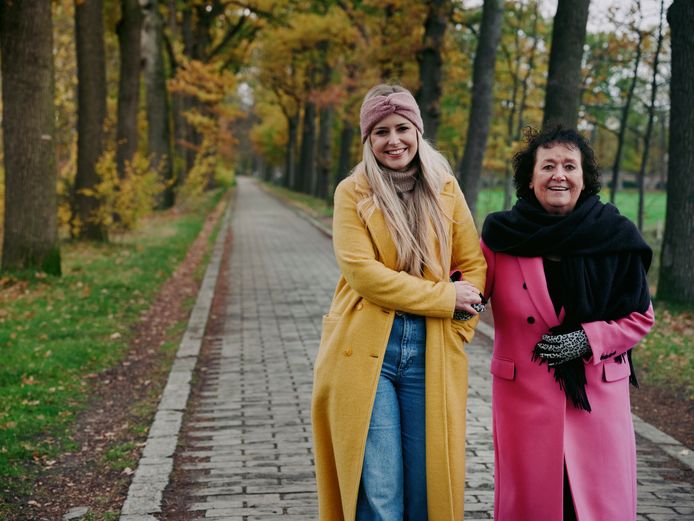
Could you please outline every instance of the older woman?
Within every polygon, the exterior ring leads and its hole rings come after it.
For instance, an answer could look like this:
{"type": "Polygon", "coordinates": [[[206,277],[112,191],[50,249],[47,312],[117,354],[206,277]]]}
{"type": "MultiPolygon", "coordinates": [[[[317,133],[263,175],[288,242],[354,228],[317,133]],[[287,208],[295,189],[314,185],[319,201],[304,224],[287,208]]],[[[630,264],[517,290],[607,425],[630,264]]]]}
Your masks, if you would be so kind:
{"type": "Polygon", "coordinates": [[[324,318],[320,347],[315,364],[312,412],[320,520],[344,521],[458,521],[462,519],[465,463],[465,416],[467,385],[467,357],[463,344],[472,338],[477,318],[465,321],[453,318],[456,310],[475,315],[474,305],[480,305],[486,267],[472,217],[446,159],[422,138],[423,126],[419,109],[412,95],[400,86],[380,85],[368,91],[359,114],[364,158],[335,191],[333,230],[334,251],[341,273],[328,314],[324,318]],[[465,280],[453,282],[448,280],[450,271],[461,271],[465,280]]]}
{"type": "Polygon", "coordinates": [[[581,521],[633,521],[636,516],[635,439],[630,411],[629,380],[635,383],[629,350],[647,333],[654,321],[646,277],[653,253],[632,223],[610,205],[601,203],[597,195],[600,188],[599,173],[592,149],[579,133],[559,127],[528,135],[527,146],[514,156],[514,180],[519,200],[511,210],[488,215],[482,231],[482,246],[488,265],[485,296],[491,297],[495,327],[494,349],[491,370],[493,377],[493,413],[495,456],[495,521],[559,521],[577,518],[581,521]]]}

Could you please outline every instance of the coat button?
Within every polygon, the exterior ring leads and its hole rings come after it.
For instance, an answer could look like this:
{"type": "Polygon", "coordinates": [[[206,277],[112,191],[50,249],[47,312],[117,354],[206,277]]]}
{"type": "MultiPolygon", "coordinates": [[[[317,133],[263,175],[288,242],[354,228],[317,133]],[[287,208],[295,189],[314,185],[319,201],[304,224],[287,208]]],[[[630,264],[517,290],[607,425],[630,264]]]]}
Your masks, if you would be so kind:
{"type": "Polygon", "coordinates": [[[533,324],[535,322],[535,318],[533,316],[529,316],[527,317],[527,321],[529,324],[533,324]]]}
{"type": "Polygon", "coordinates": [[[347,348],[344,352],[345,356],[349,357],[350,356],[352,355],[352,350],[351,348],[347,348]]]}
{"type": "Polygon", "coordinates": [[[523,287],[524,290],[527,290],[527,286],[525,282],[524,282],[522,287],[523,287]]]}
{"type": "Polygon", "coordinates": [[[357,310],[362,310],[363,308],[363,303],[361,302],[359,302],[356,307],[357,310]]]}

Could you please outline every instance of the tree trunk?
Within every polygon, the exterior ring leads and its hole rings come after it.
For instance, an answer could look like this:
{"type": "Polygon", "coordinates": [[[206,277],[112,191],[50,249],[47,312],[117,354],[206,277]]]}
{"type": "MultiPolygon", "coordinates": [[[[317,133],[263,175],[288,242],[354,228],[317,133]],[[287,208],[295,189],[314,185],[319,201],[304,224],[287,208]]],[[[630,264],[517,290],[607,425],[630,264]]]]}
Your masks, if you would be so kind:
{"type": "MultiPolygon", "coordinates": [[[[538,25],[538,1],[532,1],[532,25],[531,32],[526,35],[528,38],[532,38],[532,44],[527,59],[527,64],[525,68],[525,72],[520,80],[520,98],[517,109],[517,113],[516,127],[512,134],[514,140],[519,140],[522,136],[525,125],[524,115],[527,101],[530,79],[534,69],[534,64],[539,38],[537,33],[538,25]]],[[[513,174],[511,170],[511,164],[507,160],[505,173],[504,194],[504,210],[509,208],[513,205],[514,187],[513,174]]]]}
{"type": "Polygon", "coordinates": [[[657,81],[659,60],[659,56],[663,40],[663,22],[664,0],[661,0],[660,9],[660,15],[658,32],[658,36],[654,58],[651,88],[651,97],[650,104],[648,108],[648,119],[646,132],[644,136],[644,146],[641,164],[638,176],[639,197],[638,206],[638,226],[639,230],[643,231],[644,207],[644,189],[646,170],[648,163],[654,116],[657,91],[657,81]]]}
{"type": "Polygon", "coordinates": [[[619,186],[619,173],[622,153],[627,126],[631,103],[633,98],[634,92],[638,77],[638,69],[641,57],[643,38],[643,32],[638,29],[638,38],[636,50],[636,55],[632,79],[629,88],[622,111],[619,130],[617,148],[612,170],[612,174],[610,198],[610,202],[614,203],[619,186]]]}
{"type": "MultiPolygon", "coordinates": [[[[182,9],[182,28],[183,50],[186,57],[190,59],[199,59],[200,47],[196,42],[198,33],[193,20],[193,11],[189,6],[182,9]]],[[[194,166],[198,148],[201,142],[201,138],[198,132],[184,119],[185,125],[184,129],[185,139],[185,171],[188,172],[194,166]]],[[[184,112],[190,110],[194,107],[194,99],[190,96],[185,96],[182,108],[184,112]]]]}
{"type": "Polygon", "coordinates": [[[675,0],[668,10],[667,17],[671,30],[671,73],[670,92],[671,104],[666,222],[661,258],[658,291],[659,300],[694,305],[694,184],[691,179],[694,173],[694,106],[694,34],[691,29],[694,25],[694,3],[689,0],[675,0]]]}
{"type": "MultiPolygon", "coordinates": [[[[332,165],[332,137],[334,108],[331,104],[327,103],[319,108],[319,124],[317,150],[314,151],[315,157],[315,182],[312,187],[311,192],[313,195],[321,199],[327,199],[328,191],[328,187],[331,181],[332,165]]],[[[321,52],[321,60],[322,64],[320,76],[320,83],[319,88],[323,90],[327,89],[330,84],[333,73],[333,69],[328,56],[329,42],[324,41],[319,43],[318,47],[321,52]]]]}
{"type": "Polygon", "coordinates": [[[305,193],[311,193],[312,182],[315,175],[315,161],[316,135],[315,128],[316,106],[312,101],[306,101],[304,107],[299,164],[297,170],[297,183],[294,188],[305,193]]]}
{"type": "Polygon", "coordinates": [[[56,161],[55,154],[54,77],[51,2],[44,0],[35,2],[0,2],[0,42],[3,110],[2,119],[5,177],[5,209],[2,263],[2,270],[38,270],[58,276],[62,272],[57,228],[56,161]]]}
{"type": "MultiPolygon", "coordinates": [[[[515,56],[512,57],[509,51],[504,52],[507,59],[507,63],[512,79],[511,97],[508,101],[508,106],[506,144],[507,149],[510,153],[515,136],[514,133],[516,113],[518,106],[518,91],[520,87],[520,71],[523,54],[521,50],[520,33],[520,26],[515,26],[513,31],[514,39],[513,37],[515,56]]],[[[503,209],[507,209],[511,207],[511,203],[513,190],[513,176],[510,162],[506,160],[505,165],[503,184],[503,209]]],[[[523,8],[522,3],[517,14],[520,22],[522,22],[523,16],[523,8]]]]}
{"type": "Polygon", "coordinates": [[[581,73],[581,65],[586,35],[586,27],[590,0],[559,0],[552,32],[552,40],[547,81],[543,122],[543,127],[550,125],[560,124],[569,128],[576,128],[577,124],[580,95],[581,73]]]}
{"type": "Polygon", "coordinates": [[[137,121],[139,101],[141,58],[141,33],[143,14],[138,0],[121,0],[121,18],[116,27],[119,42],[120,62],[116,139],[116,161],[119,177],[124,178],[126,161],[131,161],[137,150],[138,140],[138,130],[137,121]]]}
{"type": "Polygon", "coordinates": [[[340,148],[337,173],[333,189],[345,178],[348,176],[353,165],[353,161],[351,156],[352,144],[355,133],[355,128],[351,121],[352,120],[345,119],[342,125],[342,129],[340,135],[340,148]]]}
{"type": "MultiPolygon", "coordinates": [[[[354,163],[352,156],[352,145],[354,140],[355,128],[350,113],[351,104],[349,102],[344,108],[345,112],[342,123],[342,129],[340,133],[340,139],[338,163],[335,181],[332,186],[331,201],[332,203],[332,194],[339,183],[348,176],[351,169],[354,163]]],[[[357,82],[356,79],[359,72],[358,64],[350,62],[347,66],[346,99],[351,101],[355,94],[357,82]]]]}
{"type": "Polygon", "coordinates": [[[667,159],[666,134],[667,110],[662,110],[659,119],[659,152],[658,171],[659,187],[662,187],[666,185],[667,173],[667,159]]]}
{"type": "Polygon", "coordinates": [[[103,36],[103,9],[102,0],[82,0],[75,2],[75,31],[78,78],[78,135],[77,168],[74,190],[75,217],[81,222],[78,234],[79,238],[101,241],[107,240],[107,231],[103,226],[93,221],[93,216],[100,204],[99,199],[81,192],[86,189],[93,189],[100,180],[95,168],[103,151],[104,135],[104,125],[106,114],[106,87],[105,54],[103,36]]]}
{"type": "Polygon", "coordinates": [[[379,58],[379,62],[380,76],[383,83],[388,83],[395,76],[395,71],[397,68],[396,61],[397,57],[391,56],[390,53],[384,53],[382,49],[387,49],[391,40],[389,33],[389,28],[393,23],[394,8],[390,2],[386,2],[383,8],[383,13],[384,17],[381,26],[378,31],[380,35],[380,48],[381,52],[379,58]]]}
{"type": "Polygon", "coordinates": [[[534,68],[534,64],[538,43],[540,39],[538,35],[538,22],[539,16],[538,9],[538,1],[534,0],[532,4],[533,8],[532,17],[533,15],[532,32],[526,36],[533,38],[533,41],[528,58],[527,67],[521,83],[521,95],[518,114],[516,136],[518,140],[521,137],[525,126],[524,113],[528,94],[530,79],[534,68]]]}
{"type": "Polygon", "coordinates": [[[334,110],[332,106],[323,107],[319,112],[319,128],[318,147],[316,164],[317,176],[317,181],[314,193],[316,197],[323,199],[327,199],[329,191],[328,188],[331,182],[332,160],[332,135],[333,119],[334,110]]]}
{"type": "Polygon", "coordinates": [[[439,100],[442,92],[442,65],[441,50],[443,46],[444,36],[451,6],[448,0],[429,0],[427,16],[425,23],[424,41],[422,47],[417,56],[419,67],[420,89],[417,95],[417,100],[420,107],[424,126],[424,136],[435,144],[440,116],[439,100]]]}
{"type": "Polygon", "coordinates": [[[142,44],[147,105],[148,139],[148,148],[153,157],[152,164],[159,172],[162,178],[168,185],[161,197],[159,208],[170,208],[174,202],[174,195],[172,183],[173,174],[171,161],[172,155],[169,119],[169,111],[168,92],[166,86],[166,75],[163,58],[163,24],[156,0],[150,0],[143,6],[145,13],[145,19],[143,27],[142,44]]]}
{"type": "Polygon", "coordinates": [[[261,175],[261,177],[264,181],[269,182],[271,181],[273,169],[272,165],[269,163],[264,162],[262,166],[261,175]]]}
{"type": "MultiPolygon", "coordinates": [[[[180,186],[185,182],[187,165],[186,158],[188,152],[186,146],[189,131],[188,124],[183,114],[186,109],[186,97],[178,92],[171,94],[171,114],[173,137],[173,143],[172,174],[175,180],[175,186],[180,186]]],[[[169,0],[169,10],[168,23],[170,37],[170,41],[185,41],[184,35],[186,26],[190,27],[190,8],[181,8],[181,27],[179,27],[177,19],[177,0],[169,0]]],[[[178,66],[173,50],[173,45],[167,45],[170,67],[169,78],[175,77],[178,66]]]]}
{"type": "MultiPolygon", "coordinates": [[[[204,2],[194,4],[194,10],[190,12],[187,20],[183,19],[190,25],[184,29],[184,52],[189,59],[206,62],[208,57],[208,50],[212,40],[211,30],[222,2],[204,2]]],[[[203,153],[203,136],[193,125],[189,125],[188,132],[188,148],[187,161],[188,171],[192,168],[199,153],[203,153]]],[[[196,96],[188,96],[186,103],[186,110],[191,111],[195,110],[204,113],[205,109],[202,102],[196,96]]]]}
{"type": "Polygon", "coordinates": [[[287,149],[285,159],[285,173],[283,185],[287,188],[294,188],[296,185],[296,146],[298,126],[298,115],[287,115],[288,132],[287,149]]]}
{"type": "Polygon", "coordinates": [[[211,30],[217,14],[212,11],[216,11],[215,4],[220,4],[217,2],[205,2],[201,3],[195,3],[195,14],[194,23],[192,27],[193,34],[191,58],[206,62],[208,57],[208,52],[212,39],[211,30]]]}
{"type": "Polygon", "coordinates": [[[496,58],[496,52],[500,38],[502,15],[502,0],[485,0],[477,48],[474,61],[473,72],[473,85],[466,143],[459,170],[460,183],[473,216],[476,216],[476,206],[479,190],[479,183],[492,112],[494,73],[496,58]]]}

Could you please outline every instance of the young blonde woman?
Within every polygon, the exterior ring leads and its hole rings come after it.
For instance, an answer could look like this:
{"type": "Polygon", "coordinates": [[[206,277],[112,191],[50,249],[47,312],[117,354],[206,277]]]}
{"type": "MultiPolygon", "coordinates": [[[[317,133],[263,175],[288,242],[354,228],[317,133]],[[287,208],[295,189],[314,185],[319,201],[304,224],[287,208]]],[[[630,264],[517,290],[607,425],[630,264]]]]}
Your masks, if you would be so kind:
{"type": "Polygon", "coordinates": [[[485,281],[486,265],[469,208],[445,158],[423,139],[421,113],[411,93],[399,86],[379,85],[368,91],[359,114],[364,158],[335,190],[333,238],[335,254],[341,273],[328,314],[324,318],[320,348],[316,359],[312,412],[320,520],[363,521],[450,521],[463,519],[465,414],[467,391],[467,358],[463,345],[472,339],[485,281]],[[462,273],[462,280],[451,283],[450,272],[462,273]]]}

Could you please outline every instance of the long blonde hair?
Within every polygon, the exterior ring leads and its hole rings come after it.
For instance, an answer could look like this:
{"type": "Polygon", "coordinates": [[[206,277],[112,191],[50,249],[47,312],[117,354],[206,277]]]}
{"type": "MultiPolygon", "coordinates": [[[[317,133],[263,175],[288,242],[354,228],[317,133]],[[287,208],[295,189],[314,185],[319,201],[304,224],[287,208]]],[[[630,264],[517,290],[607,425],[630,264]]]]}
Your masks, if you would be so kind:
{"type": "MultiPolygon", "coordinates": [[[[370,188],[370,194],[358,202],[357,209],[361,218],[366,222],[376,208],[381,209],[397,250],[397,269],[422,277],[425,266],[442,280],[448,280],[447,268],[450,255],[450,248],[444,220],[452,221],[451,217],[447,216],[441,205],[440,194],[447,176],[452,173],[449,163],[436,149],[425,140],[419,131],[415,130],[417,134],[418,152],[414,161],[418,161],[420,173],[411,198],[406,208],[401,202],[391,181],[387,179],[371,148],[370,137],[366,139],[363,149],[363,158],[353,171],[364,172],[370,188]],[[431,243],[429,233],[433,231],[439,251],[431,251],[431,243]]],[[[366,94],[365,100],[375,96],[391,94],[397,92],[407,92],[405,88],[395,85],[377,85],[366,94]]]]}

